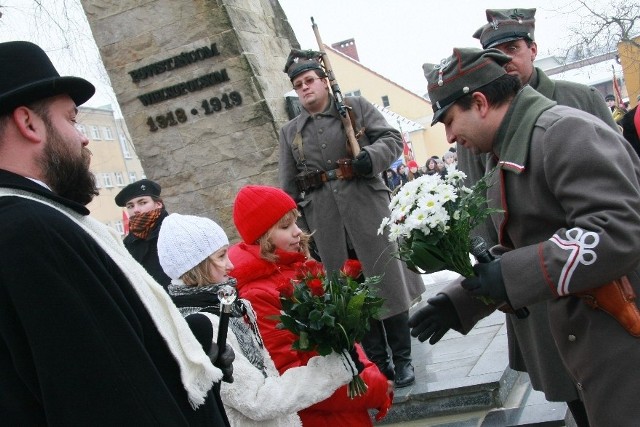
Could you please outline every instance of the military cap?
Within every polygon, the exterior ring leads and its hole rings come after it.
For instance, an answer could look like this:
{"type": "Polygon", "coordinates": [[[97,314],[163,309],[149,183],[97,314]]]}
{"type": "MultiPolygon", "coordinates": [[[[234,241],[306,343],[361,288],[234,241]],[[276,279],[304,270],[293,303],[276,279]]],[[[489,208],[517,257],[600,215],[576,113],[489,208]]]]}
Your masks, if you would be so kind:
{"type": "Polygon", "coordinates": [[[607,94],[605,97],[605,101],[615,101],[615,96],[611,94],[607,94]]]}
{"type": "Polygon", "coordinates": [[[310,50],[306,50],[292,49],[288,57],[285,65],[284,72],[287,73],[291,81],[298,75],[310,70],[320,70],[322,76],[326,76],[324,69],[320,60],[322,55],[321,52],[310,50]]]}
{"type": "Polygon", "coordinates": [[[503,66],[512,59],[496,49],[483,50],[475,48],[454,48],[452,56],[444,59],[438,64],[423,64],[423,71],[428,83],[428,92],[434,114],[431,126],[439,121],[448,108],[458,99],[497,79],[506,73],[503,66]]]}
{"type": "Polygon", "coordinates": [[[531,9],[486,9],[486,16],[488,23],[477,30],[472,37],[479,39],[483,48],[486,49],[494,47],[505,42],[522,39],[534,40],[535,20],[535,16],[536,8],[531,9]]]}
{"type": "Polygon", "coordinates": [[[119,192],[115,197],[115,201],[118,206],[123,207],[125,206],[127,202],[136,197],[146,196],[159,197],[161,192],[161,188],[159,184],[153,181],[147,179],[143,179],[128,185],[119,192]]]}

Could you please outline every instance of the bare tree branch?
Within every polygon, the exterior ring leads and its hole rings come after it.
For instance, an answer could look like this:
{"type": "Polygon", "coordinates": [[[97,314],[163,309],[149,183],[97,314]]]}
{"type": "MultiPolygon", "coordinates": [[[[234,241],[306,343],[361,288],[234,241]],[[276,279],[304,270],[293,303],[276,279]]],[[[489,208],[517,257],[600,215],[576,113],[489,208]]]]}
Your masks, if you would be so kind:
{"type": "Polygon", "coordinates": [[[585,0],[574,0],[578,7],[573,11],[581,16],[580,24],[569,28],[575,42],[567,51],[567,56],[576,56],[575,60],[585,56],[600,53],[616,51],[619,44],[624,43],[640,48],[640,44],[634,40],[640,33],[640,4],[635,0],[620,0],[596,7],[593,3],[585,0]]]}

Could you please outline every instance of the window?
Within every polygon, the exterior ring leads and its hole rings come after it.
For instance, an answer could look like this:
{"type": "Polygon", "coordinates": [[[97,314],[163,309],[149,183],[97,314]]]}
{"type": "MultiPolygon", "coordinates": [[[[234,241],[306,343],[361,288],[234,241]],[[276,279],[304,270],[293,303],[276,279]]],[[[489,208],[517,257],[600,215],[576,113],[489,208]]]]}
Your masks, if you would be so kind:
{"type": "Polygon", "coordinates": [[[124,229],[122,221],[117,221],[114,223],[114,227],[118,232],[119,234],[123,235],[124,233],[124,229]]]}
{"type": "Polygon", "coordinates": [[[102,181],[104,185],[105,188],[112,188],[113,186],[112,178],[110,173],[102,173],[102,181]]]}
{"type": "Polygon", "coordinates": [[[119,186],[123,186],[125,185],[123,176],[122,172],[115,172],[115,176],[116,184],[119,186]]]}
{"type": "Polygon", "coordinates": [[[91,138],[95,140],[99,140],[101,139],[98,127],[96,126],[91,126],[91,138]]]}
{"type": "Polygon", "coordinates": [[[354,90],[356,91],[349,92],[344,95],[346,96],[361,96],[361,91],[359,90],[354,90]]]}
{"type": "Polygon", "coordinates": [[[137,181],[136,174],[135,172],[129,172],[129,182],[132,183],[137,181]]]}
{"type": "Polygon", "coordinates": [[[86,132],[86,128],[85,125],[76,123],[76,128],[82,135],[87,136],[86,132]]]}
{"type": "Polygon", "coordinates": [[[103,135],[105,140],[114,140],[113,135],[110,127],[103,127],[103,135]]]}
{"type": "Polygon", "coordinates": [[[384,107],[389,107],[390,103],[389,101],[389,97],[385,95],[386,96],[382,96],[382,102],[384,107]]]}
{"type": "Polygon", "coordinates": [[[125,136],[124,135],[120,135],[119,139],[122,152],[125,159],[129,159],[132,158],[131,154],[128,148],[128,144],[125,136]]]}

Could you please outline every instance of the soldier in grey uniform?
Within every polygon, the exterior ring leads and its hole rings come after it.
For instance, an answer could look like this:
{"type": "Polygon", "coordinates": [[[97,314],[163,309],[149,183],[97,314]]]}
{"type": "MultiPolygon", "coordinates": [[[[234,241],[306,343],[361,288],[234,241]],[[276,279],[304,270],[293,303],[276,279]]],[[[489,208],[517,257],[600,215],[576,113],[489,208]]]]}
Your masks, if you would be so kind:
{"type": "MultiPolygon", "coordinates": [[[[483,48],[496,48],[513,59],[504,66],[507,73],[518,77],[523,85],[528,85],[546,97],[562,105],[573,107],[592,114],[602,120],[614,130],[618,129],[602,96],[596,89],[577,83],[549,79],[544,72],[533,64],[537,54],[537,45],[534,38],[536,9],[486,9],[487,23],[474,33],[473,37],[479,39],[483,48]]],[[[549,401],[566,401],[578,425],[587,425],[584,407],[572,382],[561,363],[547,326],[547,312],[545,302],[529,307],[530,318],[522,320],[511,314],[507,314],[506,321],[509,338],[510,367],[516,370],[528,372],[534,389],[543,391],[549,401]]],[[[475,155],[469,150],[458,148],[458,169],[467,174],[467,184],[471,185],[486,173],[487,155],[475,155]]],[[[489,219],[475,230],[476,234],[482,236],[490,246],[498,242],[496,229],[489,219]]],[[[469,321],[469,329],[481,318],[489,313],[486,306],[477,306],[475,311],[468,311],[466,317],[469,321]]],[[[456,287],[443,290],[443,295],[448,295],[456,306],[458,298],[469,298],[463,294],[455,294],[456,287]]]]}
{"type": "Polygon", "coordinates": [[[377,231],[383,218],[389,216],[390,191],[380,175],[402,154],[402,141],[399,132],[390,125],[373,105],[361,97],[347,97],[345,103],[352,108],[355,131],[363,129],[358,140],[361,151],[344,170],[339,167],[341,160],[350,158],[342,122],[333,97],[329,94],[329,85],[326,74],[320,62],[315,58],[298,57],[294,51],[287,62],[286,71],[297,93],[303,108],[299,115],[284,125],[280,132],[279,171],[280,185],[297,203],[313,235],[321,259],[328,271],[338,271],[348,257],[360,259],[365,276],[383,275],[377,295],[385,299],[381,321],[374,321],[362,344],[368,356],[397,387],[407,386],[416,381],[411,356],[411,338],[407,324],[410,305],[425,291],[421,276],[410,271],[395,256],[397,246],[388,242],[387,235],[378,235],[377,231]],[[308,186],[311,181],[318,183],[308,186]]]}
{"type": "Polygon", "coordinates": [[[444,123],[448,140],[476,153],[490,153],[487,168],[497,168],[488,191],[489,206],[504,210],[491,216],[500,246],[501,257],[489,263],[475,264],[473,277],[464,279],[445,299],[420,309],[410,320],[413,335],[422,340],[438,337],[451,326],[465,333],[479,311],[464,304],[472,297],[487,297],[515,308],[529,307],[532,314],[514,329],[528,369],[546,380],[543,391],[565,397],[571,390],[563,383],[568,379],[584,405],[589,418],[581,424],[628,426],[637,425],[640,409],[637,403],[637,366],[640,361],[640,313],[632,294],[640,292],[640,243],[636,237],[640,231],[640,161],[622,135],[594,116],[573,108],[558,105],[528,86],[521,87],[517,77],[506,74],[503,67],[511,58],[495,49],[472,49],[454,49],[454,54],[435,67],[425,64],[424,69],[435,114],[434,121],[444,123]],[[601,308],[605,302],[612,302],[609,312],[588,306],[585,293],[590,293],[601,308]],[[549,373],[554,370],[564,377],[553,380],[549,373]],[[546,313],[536,313],[540,306],[546,307],[546,313]],[[467,292],[467,299],[455,296],[467,292]],[[527,329],[531,335],[519,335],[527,329]],[[557,366],[549,365],[554,358],[557,366]]]}

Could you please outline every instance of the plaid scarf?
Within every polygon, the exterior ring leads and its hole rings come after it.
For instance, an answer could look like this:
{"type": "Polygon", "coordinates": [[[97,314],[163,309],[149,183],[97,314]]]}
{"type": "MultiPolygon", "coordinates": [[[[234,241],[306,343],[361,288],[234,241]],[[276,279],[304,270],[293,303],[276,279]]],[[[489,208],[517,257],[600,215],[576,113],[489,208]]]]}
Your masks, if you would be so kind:
{"type": "MultiPolygon", "coordinates": [[[[267,373],[264,360],[264,346],[257,322],[257,317],[248,300],[237,298],[233,305],[229,326],[236,338],[243,354],[256,368],[260,370],[266,379],[267,373]]],[[[227,282],[219,284],[214,284],[195,286],[187,286],[180,280],[172,280],[167,290],[180,312],[185,317],[196,312],[207,312],[219,316],[220,310],[220,304],[217,294],[217,290],[224,285],[236,286],[237,281],[233,278],[227,282]]]]}
{"type": "Polygon", "coordinates": [[[158,220],[162,214],[163,208],[159,208],[132,216],[129,220],[129,231],[136,237],[142,239],[146,239],[152,230],[156,227],[158,220]]]}

